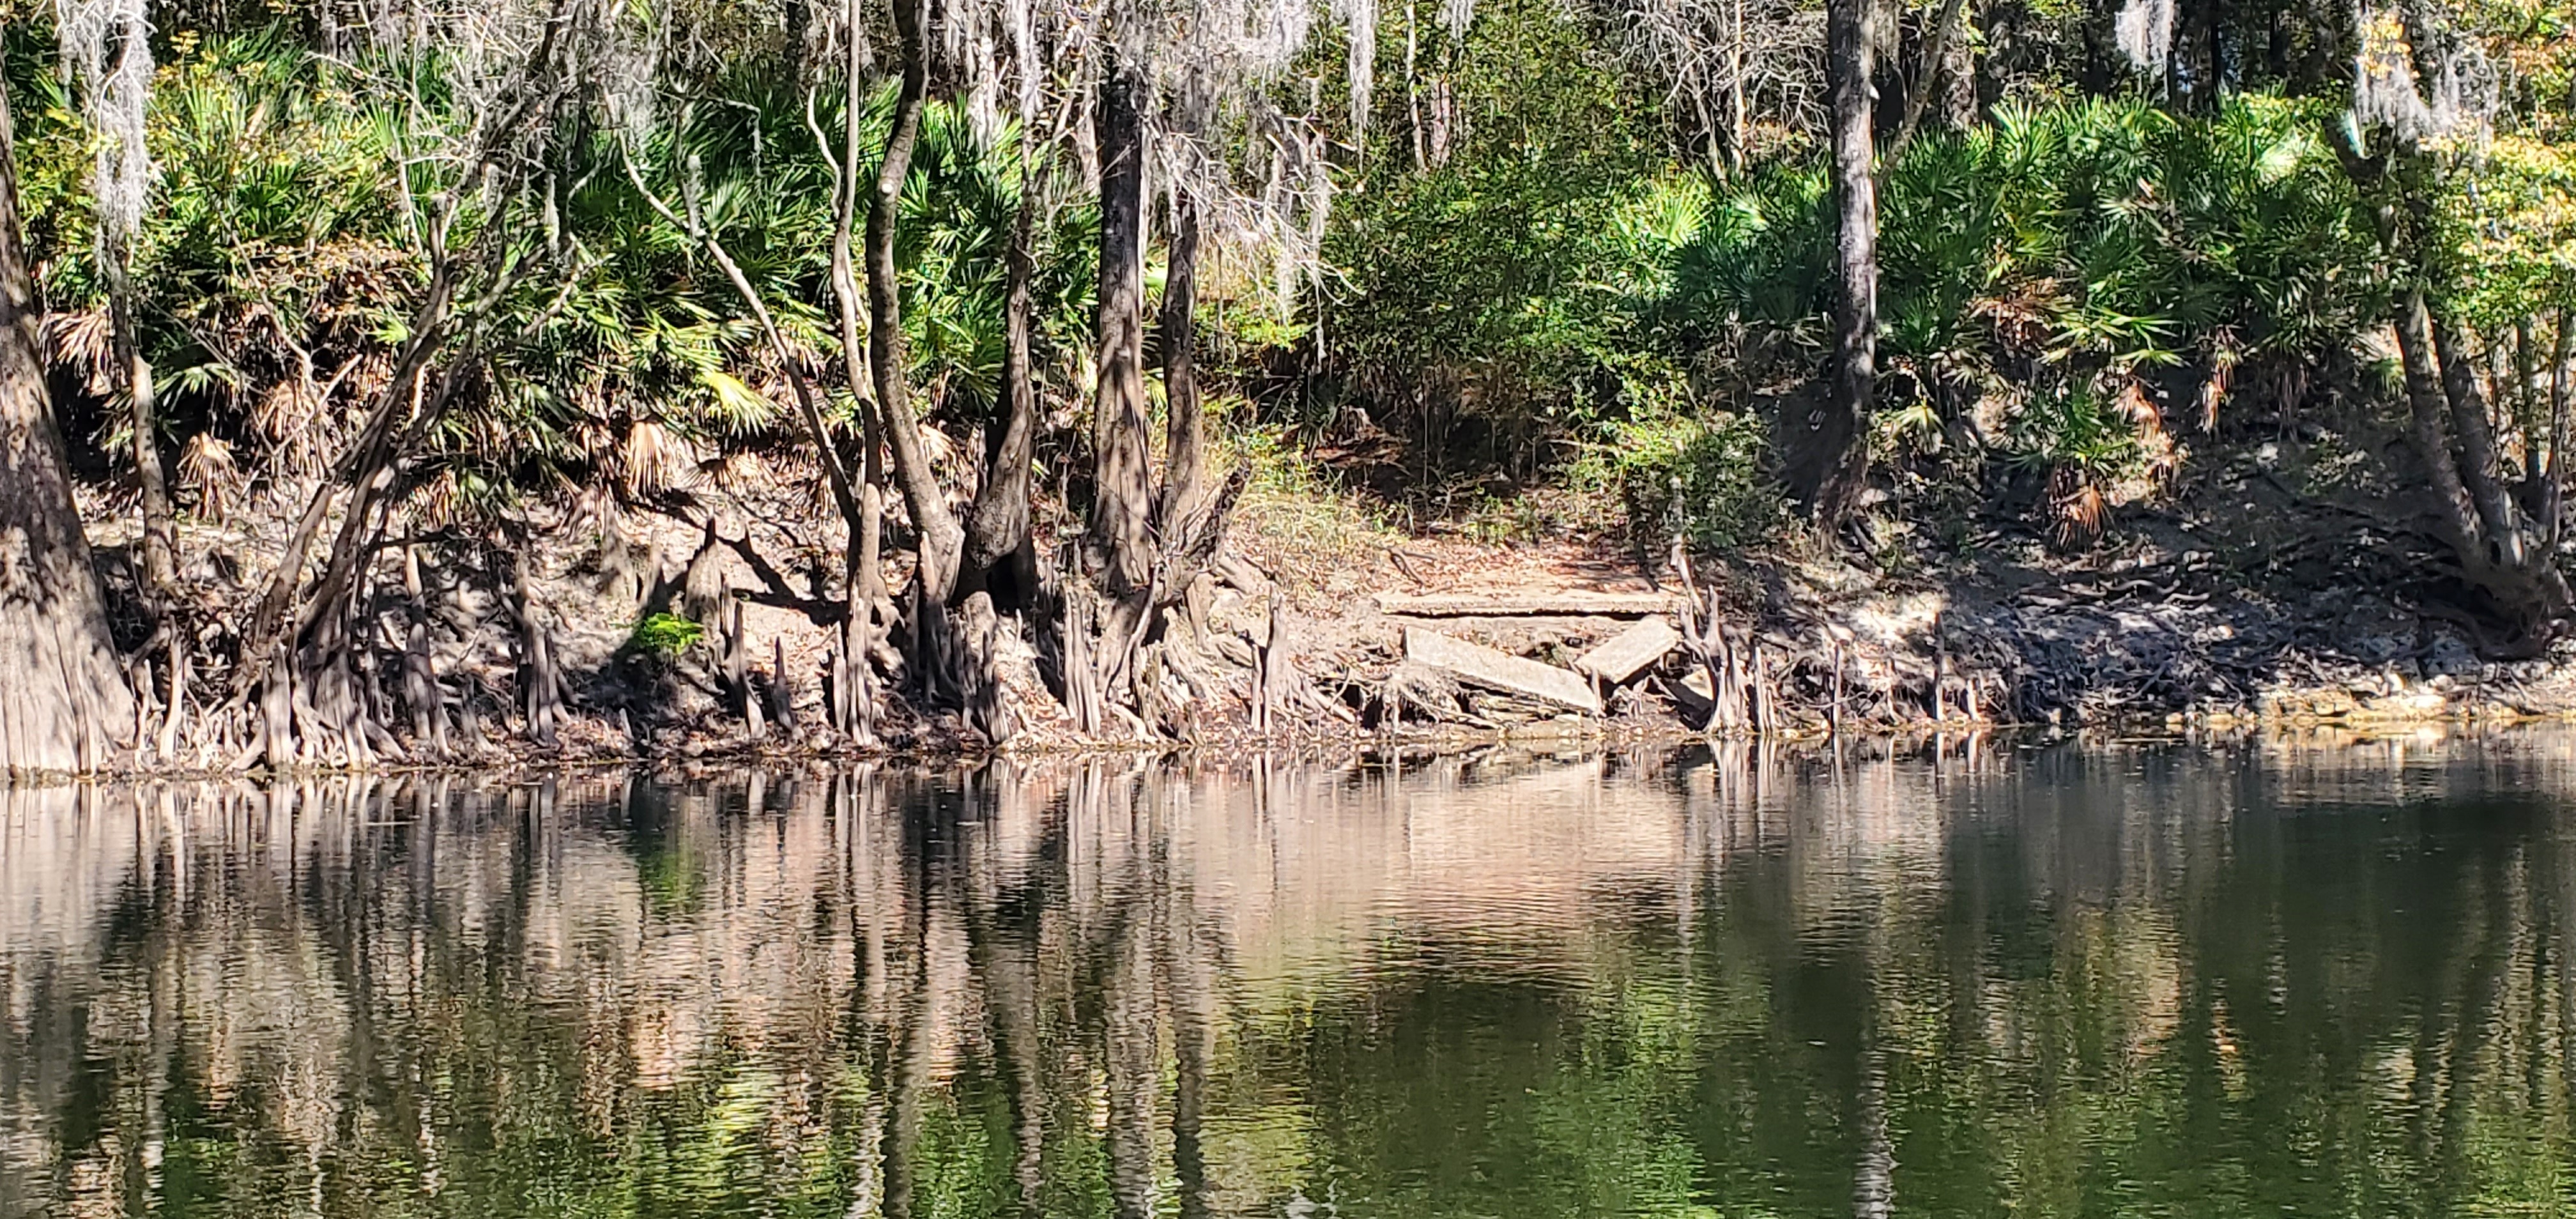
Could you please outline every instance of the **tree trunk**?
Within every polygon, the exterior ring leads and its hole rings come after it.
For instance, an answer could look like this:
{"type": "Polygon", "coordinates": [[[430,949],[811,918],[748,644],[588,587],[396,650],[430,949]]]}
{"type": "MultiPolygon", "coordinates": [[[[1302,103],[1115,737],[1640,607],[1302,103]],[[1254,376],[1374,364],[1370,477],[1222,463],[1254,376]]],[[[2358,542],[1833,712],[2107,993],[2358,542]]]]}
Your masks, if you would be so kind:
{"type": "Polygon", "coordinates": [[[5,85],[0,85],[0,692],[0,773],[95,770],[108,764],[110,746],[127,742],[134,719],[133,695],[124,682],[87,543],[72,497],[64,446],[48,401],[35,302],[17,213],[13,134],[5,85]]]}
{"type": "Polygon", "coordinates": [[[2509,367],[2515,425],[2523,440],[2521,479],[2517,493],[2524,510],[2545,533],[2549,519],[2545,499],[2549,456],[2547,452],[2548,434],[2542,420],[2542,406],[2533,321],[2526,317],[2513,323],[2509,352],[2500,352],[2498,362],[2509,367]]]}
{"type": "Polygon", "coordinates": [[[2563,533],[2565,472],[2563,455],[2569,440],[2571,385],[2571,342],[2576,342],[2576,311],[2562,308],[2555,321],[2555,341],[2553,349],[2549,408],[2551,437],[2542,515],[2550,553],[2555,554],[2563,533]]]}
{"type": "MultiPolygon", "coordinates": [[[[845,591],[851,616],[844,636],[855,636],[876,608],[886,601],[881,564],[884,481],[882,427],[878,411],[866,408],[872,397],[871,362],[859,322],[865,308],[852,253],[858,194],[859,116],[865,104],[862,40],[844,37],[843,145],[836,160],[835,220],[830,257],[830,269],[848,389],[861,406],[861,520],[845,551],[845,591]]],[[[844,30],[864,29],[861,0],[844,0],[844,30]]],[[[849,723],[836,725],[847,732],[849,723]]]]}
{"type": "Polygon", "coordinates": [[[1745,167],[1750,128],[1748,100],[1745,84],[1745,57],[1748,46],[1748,26],[1745,0],[1732,0],[1726,54],[1727,165],[1731,173],[1740,173],[1745,167]]]}
{"type": "Polygon", "coordinates": [[[157,610],[176,589],[175,536],[172,504],[160,456],[154,385],[151,370],[141,351],[135,321],[134,290],[126,268],[127,254],[121,247],[102,251],[109,287],[113,356],[118,366],[128,401],[132,456],[136,469],[141,525],[139,549],[146,597],[157,610]]]}
{"type": "Polygon", "coordinates": [[[1145,134],[1138,96],[1145,83],[1136,69],[1120,60],[1113,49],[1101,82],[1095,120],[1100,170],[1100,252],[1097,319],[1098,377],[1093,426],[1095,482],[1089,532],[1101,564],[1105,590],[1122,598],[1147,586],[1152,561],[1148,514],[1151,508],[1146,433],[1146,390],[1142,376],[1143,214],[1145,134]]]}
{"type": "Polygon", "coordinates": [[[1887,144],[1874,185],[1883,184],[1886,174],[1901,157],[1917,132],[1933,95],[1938,91],[1949,74],[1949,42],[1961,18],[1965,0],[1946,0],[1925,35],[1920,66],[1907,90],[1899,124],[1887,144]]]}
{"type": "Polygon", "coordinates": [[[2381,152],[2365,153],[2360,131],[2349,124],[2329,127],[2338,159],[2364,201],[2384,257],[2403,276],[2391,319],[2410,417],[2408,437],[2432,490],[2430,510],[2434,531],[2452,551],[2464,582],[2488,600],[2487,609],[2516,631],[2509,650],[2529,655],[2545,644],[2576,598],[2556,562],[2551,526],[2520,511],[2500,469],[2485,400],[2442,294],[2468,270],[2448,264],[2436,235],[2434,214],[2439,168],[2432,153],[2395,138],[2381,152]]]}
{"type": "Polygon", "coordinates": [[[1828,526],[1840,520],[1854,505],[1867,475],[1866,418],[1874,396],[1877,295],[1877,217],[1874,176],[1873,85],[1875,3],[1871,0],[1830,0],[1828,7],[1828,77],[1833,133],[1833,200],[1837,215],[1833,317],[1835,348],[1824,407],[1811,421],[1811,435],[1805,438],[1812,486],[1792,487],[1807,500],[1815,521],[1828,526]]]}
{"type": "Polygon", "coordinates": [[[1030,494],[1036,402],[1032,368],[1032,291],[1037,183],[1024,178],[1008,254],[1005,312],[1005,354],[1001,397],[1003,413],[990,437],[985,474],[969,520],[966,561],[957,592],[990,592],[998,611],[1022,608],[1038,593],[1030,526],[1030,494]]]}
{"type": "Polygon", "coordinates": [[[1206,441],[1202,400],[1195,380],[1194,321],[1195,273],[1200,234],[1196,205],[1184,190],[1177,199],[1159,324],[1168,416],[1166,466],[1156,514],[1157,535],[1169,542],[1189,535],[1203,497],[1206,441]]]}
{"type": "MultiPolygon", "coordinates": [[[[410,319],[411,334],[398,355],[388,388],[347,452],[314,490],[243,637],[250,648],[265,648],[282,628],[302,579],[311,548],[337,497],[341,479],[354,489],[341,540],[336,546],[316,605],[326,606],[337,598],[329,594],[343,581],[342,560],[354,556],[351,531],[366,515],[372,489],[389,480],[396,453],[395,435],[401,411],[411,403],[431,360],[447,339],[455,288],[453,257],[437,257],[423,304],[410,319]]],[[[235,694],[243,693],[262,676],[257,666],[241,665],[236,667],[235,694]]]]}
{"type": "Polygon", "coordinates": [[[924,453],[909,402],[895,243],[902,193],[927,97],[929,50],[926,39],[927,0],[897,0],[892,10],[903,64],[896,109],[883,151],[866,225],[867,284],[870,316],[869,357],[878,406],[895,471],[919,537],[917,579],[931,605],[943,604],[954,586],[962,547],[962,530],[924,453]]]}
{"type": "Polygon", "coordinates": [[[2394,327],[2411,418],[2409,438],[2433,488],[2435,527],[2459,560],[2465,581],[2489,598],[2496,614],[2521,632],[2524,645],[2545,641],[2545,629],[2570,609],[2571,591],[2551,552],[2536,540],[2513,505],[2495,466],[2481,399],[2444,321],[2429,304],[2420,287],[2400,300],[2394,327]]]}
{"type": "Polygon", "coordinates": [[[2526,560],[2527,547],[2520,513],[2516,511],[2500,466],[2485,398],[2456,334],[2454,322],[2439,313],[2428,313],[2431,347],[2441,378],[2442,394],[2448,404],[2462,477],[2484,526],[2503,562],[2520,567],[2526,560]]]}

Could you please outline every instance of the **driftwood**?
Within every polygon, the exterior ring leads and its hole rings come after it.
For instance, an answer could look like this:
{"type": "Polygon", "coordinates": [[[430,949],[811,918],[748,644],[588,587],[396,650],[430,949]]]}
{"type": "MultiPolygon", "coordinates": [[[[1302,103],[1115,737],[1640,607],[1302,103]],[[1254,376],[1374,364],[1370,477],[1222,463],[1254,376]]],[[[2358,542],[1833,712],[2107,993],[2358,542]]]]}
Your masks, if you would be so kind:
{"type": "Polygon", "coordinates": [[[1570,671],[1512,655],[1423,628],[1408,627],[1404,636],[1406,659],[1443,671],[1468,684],[1599,716],[1604,708],[1599,696],[1581,676],[1570,671]]]}
{"type": "Polygon", "coordinates": [[[1468,718],[1461,710],[1463,695],[1458,682],[1441,670],[1412,661],[1397,664],[1386,678],[1381,689],[1379,719],[1380,726],[1390,730],[1400,724],[1409,710],[1436,722],[1456,721],[1468,718]]]}
{"type": "Polygon", "coordinates": [[[1480,594],[1377,594],[1374,599],[1381,613],[1398,616],[1431,617],[1601,616],[1610,617],[1643,617],[1673,613],[1677,598],[1663,593],[1626,593],[1568,590],[1543,593],[1480,594]]]}
{"type": "Polygon", "coordinates": [[[1249,561],[1231,552],[1221,551],[1211,559],[1208,569],[1213,576],[1248,596],[1260,596],[1270,591],[1272,582],[1267,575],[1249,561]]]}
{"type": "Polygon", "coordinates": [[[1627,682],[1641,670],[1659,661],[1681,643],[1681,634],[1662,618],[1647,618],[1587,652],[1575,662],[1576,669],[1615,686],[1627,682]]]}

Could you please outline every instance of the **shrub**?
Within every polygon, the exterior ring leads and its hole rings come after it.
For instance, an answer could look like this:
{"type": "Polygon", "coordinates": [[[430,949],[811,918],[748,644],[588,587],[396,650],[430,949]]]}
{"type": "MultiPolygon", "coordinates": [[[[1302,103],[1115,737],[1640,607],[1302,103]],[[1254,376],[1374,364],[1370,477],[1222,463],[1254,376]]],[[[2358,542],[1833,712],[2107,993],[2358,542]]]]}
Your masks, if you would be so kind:
{"type": "Polygon", "coordinates": [[[676,657],[704,639],[706,629],[702,624],[676,614],[658,612],[644,617],[634,625],[628,645],[638,651],[658,657],[676,657]]]}
{"type": "Polygon", "coordinates": [[[1785,503],[1767,469],[1767,432],[1751,414],[1729,413],[1706,420],[1678,419],[1635,424],[1617,430],[1616,440],[1594,448],[1578,476],[1616,491],[1628,514],[1631,537],[1641,552],[1650,555],[1679,537],[1700,550],[1739,551],[1771,540],[1787,520],[1785,503]]]}

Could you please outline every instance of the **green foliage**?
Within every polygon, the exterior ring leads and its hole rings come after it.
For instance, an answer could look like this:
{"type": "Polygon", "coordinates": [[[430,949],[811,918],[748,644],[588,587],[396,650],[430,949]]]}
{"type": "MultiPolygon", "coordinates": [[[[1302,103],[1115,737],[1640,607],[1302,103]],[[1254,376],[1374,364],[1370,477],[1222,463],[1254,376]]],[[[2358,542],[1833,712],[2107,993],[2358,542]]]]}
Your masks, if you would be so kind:
{"type": "MultiPolygon", "coordinates": [[[[1917,452],[1939,451],[1947,422],[1996,387],[2012,387],[2009,457],[2057,468],[2094,493],[2157,462],[2167,384],[2207,382],[2214,411],[2236,366],[2261,359],[2303,363],[2353,348],[2383,311],[2387,284],[2349,182],[2321,137],[2328,105],[2243,95],[2205,116],[2179,117],[2134,98],[2001,108],[1989,124],[1923,136],[1886,173],[1880,202],[1882,406],[1917,452]]],[[[1753,399],[1809,380],[1827,358],[1832,226],[1823,174],[1812,161],[1773,162],[1731,180],[1549,155],[1533,138],[1408,180],[1362,206],[1335,248],[1359,297],[1333,306],[1334,361],[1377,419],[1487,420],[1506,469],[1544,468],[1572,455],[1574,485],[1617,489],[1641,532],[1679,530],[1704,545],[1753,545],[1781,518],[1767,492],[1753,399]]],[[[1460,441],[1426,422],[1415,438],[1460,456],[1460,441]]]]}
{"type": "MultiPolygon", "coordinates": [[[[2098,533],[2107,489],[2164,461],[2162,392],[2174,380],[2203,387],[2193,406],[2215,412],[2238,365],[2263,359],[2302,364],[2354,347],[2383,311],[2387,284],[2349,182],[2318,134],[2332,114],[2322,105],[2238,96],[2207,117],[2178,117],[2134,99],[2094,100],[2046,109],[2005,106],[1988,125],[1921,138],[1887,171],[1881,198],[1880,268],[1882,432],[1914,452],[1938,452],[1947,421],[2004,388],[2006,457],[2038,469],[2050,484],[2055,533],[2068,541],[2098,533]]],[[[1663,317],[1680,346],[1708,352],[1746,388],[1803,381],[1826,359],[1831,227],[1821,172],[1806,164],[1765,167],[1719,196],[1705,228],[1678,247],[1663,317]]]]}
{"type": "Polygon", "coordinates": [[[704,639],[706,629],[704,625],[684,617],[666,612],[658,612],[646,616],[635,624],[630,635],[629,646],[644,653],[665,657],[676,657],[704,639]]]}
{"type": "Polygon", "coordinates": [[[2481,324],[2505,327],[2559,310],[2576,309],[2576,153],[2529,137],[2497,139],[2467,171],[2461,188],[2445,194],[2444,220],[2468,274],[2454,299],[2462,315],[2481,324]]]}
{"type": "MultiPolygon", "coordinates": [[[[1443,162],[1407,171],[1408,149],[1383,147],[1343,202],[1324,250],[1332,281],[1317,307],[1333,381],[1389,431],[1448,430],[1461,419],[1481,426],[1477,453],[1446,453],[1452,468],[1481,459],[1521,470],[1540,469],[1562,450],[1569,430],[1622,409],[1620,378],[1604,370],[1648,348],[1628,302],[1653,288],[1671,233],[1695,228],[1704,196],[1697,183],[1669,173],[1657,149],[1652,112],[1633,91],[1635,84],[1576,23],[1542,0],[1507,0],[1477,7],[1476,29],[1442,77],[1454,99],[1456,142],[1443,162]]],[[[1386,142],[1404,138],[1406,112],[1398,103],[1385,118],[1386,142]]]]}
{"type": "MultiPolygon", "coordinates": [[[[1547,479],[1627,509],[1632,527],[1721,547],[1759,545],[1782,520],[1758,418],[1825,365],[1833,227],[1816,150],[1778,114],[1753,114],[1780,159],[1722,171],[1698,165],[1672,95],[1623,57],[1601,11],[1542,0],[1489,0],[1462,31],[1426,10],[1387,11],[1368,133],[1334,129],[1337,187],[1317,288],[1292,310],[1232,307],[1225,288],[1265,278],[1212,226],[1201,365],[1215,401],[1251,400],[1263,441],[1328,439],[1379,454],[1376,494],[1542,530],[1529,490],[1547,479]]],[[[2093,10],[2052,0],[1980,29],[1981,122],[1925,134],[1882,169],[1880,442],[1914,479],[1977,485],[1971,416],[2006,457],[2095,495],[2174,458],[2163,416],[2187,409],[2215,423],[2246,368],[2363,367],[2393,284],[2365,208],[2324,136],[2343,109],[2334,46],[2293,29],[2244,72],[2281,89],[2155,105],[2087,68],[2031,60],[2072,46],[2093,10]]],[[[404,474],[431,528],[568,488],[616,487],[635,500],[682,494],[748,454],[796,449],[788,367],[823,388],[829,425],[858,440],[828,274],[835,182],[814,135],[840,129],[842,89],[802,64],[788,73],[769,14],[721,7],[686,17],[709,43],[660,67],[648,116],[626,129],[599,113],[566,140],[566,171],[459,221],[544,271],[507,293],[404,474]],[[783,362],[704,253],[699,226],[737,261],[787,337],[783,362]],[[638,192],[637,180],[693,220],[665,219],[638,192]]],[[[235,15],[199,30],[172,16],[149,128],[161,178],[135,255],[144,351],[159,378],[168,448],[215,440],[242,486],[182,483],[201,503],[318,477],[380,396],[429,276],[421,217],[458,185],[453,159],[416,154],[466,121],[434,53],[396,90],[368,51],[316,56],[298,19],[235,15]]],[[[1097,220],[1067,148],[1035,148],[950,99],[928,109],[897,225],[908,361],[926,417],[957,440],[992,419],[1001,371],[1006,247],[1025,190],[1043,191],[1036,286],[1037,374],[1051,406],[1087,398],[1097,220]]],[[[2566,16],[2541,0],[2475,0],[2462,15],[2512,68],[2490,155],[2447,163],[2429,205],[2442,248],[2424,261],[2465,325],[2496,332],[2576,302],[2576,176],[2562,150],[2570,85],[2566,16]]],[[[91,145],[56,71],[44,14],[17,6],[0,42],[19,121],[20,180],[58,362],[80,390],[65,415],[97,450],[123,454],[85,196],[91,145]]],[[[1211,158],[1238,171],[1264,159],[1260,137],[1226,126],[1201,134],[1211,158]]],[[[892,84],[877,81],[857,118],[860,146],[876,149],[889,122],[892,84]]],[[[1050,436],[1079,435],[1065,411],[1048,411],[1050,436]]],[[[1320,48],[1318,87],[1346,85],[1320,48]]]]}
{"type": "MultiPolygon", "coordinates": [[[[2137,100],[2094,100],[2044,111],[2006,107],[1986,126],[1921,138],[1885,176],[1880,241],[1882,356],[1928,383],[2006,365],[2122,374],[2204,358],[2223,340],[2252,351],[2304,356],[2349,339],[2373,313],[2372,250],[2356,225],[2354,196],[2316,133],[2327,114],[2319,107],[2246,96],[2207,119],[2179,119],[2137,100]]],[[[1668,308],[1685,331],[1751,363],[1807,364],[1823,352],[1831,236],[1820,172],[1794,164],[1763,170],[1719,200],[1708,226],[1679,250],[1668,308]]]]}
{"type": "MultiPolygon", "coordinates": [[[[447,414],[422,436],[426,459],[414,470],[431,520],[498,510],[526,489],[606,484],[647,495],[692,481],[696,468],[725,453],[798,444],[784,368],[691,233],[653,213],[625,171],[630,155],[648,188],[699,220],[742,268],[810,369],[829,369],[839,356],[828,277],[833,185],[809,125],[805,94],[754,55],[714,68],[635,132],[594,129],[571,154],[573,173],[475,224],[506,223],[505,257],[551,264],[500,302],[487,344],[447,414]]],[[[435,86],[415,106],[376,85],[373,63],[340,66],[311,54],[281,25],[229,37],[179,39],[156,83],[150,134],[162,175],[135,257],[146,355],[154,365],[173,442],[201,433],[224,441],[247,473],[311,475],[338,455],[383,385],[428,275],[418,226],[448,182],[406,146],[453,120],[435,86]]],[[[1001,361],[1004,252],[1028,156],[1012,130],[981,137],[956,105],[930,108],[897,229],[912,374],[946,423],[973,427],[990,408],[1001,361]]],[[[89,256],[88,147],[39,31],[13,28],[4,45],[20,125],[19,164],[30,238],[56,324],[58,356],[83,378],[102,451],[122,452],[104,339],[103,290],[89,256]]],[[[1057,186],[1038,245],[1038,373],[1046,388],[1077,392],[1094,257],[1092,209],[1057,186]]],[[[880,144],[892,98],[887,84],[860,118],[862,147],[880,144]]],[[[817,89],[813,125],[838,130],[838,87],[817,89]]],[[[831,393],[830,412],[855,434],[848,394],[831,393]]]]}
{"type": "Polygon", "coordinates": [[[2068,467],[2094,480],[2116,477],[2138,459],[2142,447],[2136,423],[2096,391],[2081,388],[2039,397],[2014,414],[2006,450],[2011,460],[2045,473],[2068,467]]]}
{"type": "Polygon", "coordinates": [[[1656,548],[1677,536],[1704,550],[1740,550],[1769,540],[1786,521],[1785,505],[1766,468],[1767,440],[1761,420],[1745,414],[1719,414],[1707,420],[1667,419],[1622,426],[1608,442],[1591,448],[1569,481],[1615,494],[1640,545],[1656,548]]]}

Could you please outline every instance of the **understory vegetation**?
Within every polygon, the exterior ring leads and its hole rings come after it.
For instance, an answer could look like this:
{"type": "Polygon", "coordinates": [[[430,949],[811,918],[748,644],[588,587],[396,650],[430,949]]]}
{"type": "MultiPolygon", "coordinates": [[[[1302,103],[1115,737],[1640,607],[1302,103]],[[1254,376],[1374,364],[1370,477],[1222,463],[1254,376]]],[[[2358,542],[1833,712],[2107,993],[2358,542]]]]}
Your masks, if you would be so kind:
{"type": "MultiPolygon", "coordinates": [[[[0,9],[18,240],[32,350],[14,376],[28,461],[49,416],[91,505],[109,597],[88,675],[47,681],[131,689],[8,726],[10,768],[91,768],[107,741],[224,764],[364,763],[467,728],[478,705],[545,741],[567,712],[525,552],[537,533],[583,538],[603,581],[633,581],[633,646],[658,657],[715,645],[742,715],[793,713],[793,681],[721,622],[733,594],[637,557],[656,523],[720,540],[710,496],[763,505],[772,541],[739,543],[777,599],[834,628],[821,730],[866,743],[887,707],[952,710],[987,739],[1014,729],[996,694],[995,624],[1017,633],[1082,731],[1159,735],[1190,715],[1158,686],[1243,705],[1256,725],[1313,696],[1258,654],[1236,667],[1170,650],[1192,587],[1228,572],[1227,518],[1329,488],[1394,526],[1619,538],[1654,569],[1675,543],[1707,556],[1806,548],[1884,563],[1889,536],[1956,559],[2004,529],[2077,554],[2118,533],[2124,510],[2170,500],[2203,456],[2250,438],[2334,439],[2365,468],[2324,494],[2428,558],[2419,593],[2491,625],[2503,650],[2545,646],[2574,602],[2559,562],[2576,303],[2576,71],[2567,12],[2540,0],[2313,7],[1864,0],[1450,0],[1436,7],[1245,0],[1055,13],[1008,0],[500,4],[444,14],[406,4],[5,0],[0,9]],[[516,670],[487,683],[440,667],[490,629],[516,670]]],[[[57,628],[80,598],[33,597],[57,628]]]]}

